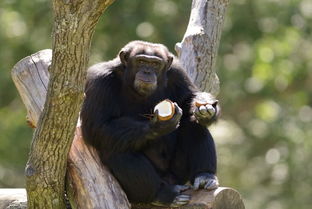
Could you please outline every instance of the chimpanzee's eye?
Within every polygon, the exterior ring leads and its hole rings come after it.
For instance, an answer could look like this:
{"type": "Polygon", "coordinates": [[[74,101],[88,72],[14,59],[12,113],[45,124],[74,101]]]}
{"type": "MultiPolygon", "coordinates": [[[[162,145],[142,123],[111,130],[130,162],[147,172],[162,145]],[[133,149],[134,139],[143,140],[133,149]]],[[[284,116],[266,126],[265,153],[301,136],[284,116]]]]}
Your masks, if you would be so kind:
{"type": "Polygon", "coordinates": [[[152,65],[154,67],[158,67],[159,65],[159,63],[153,62],[152,65]]]}

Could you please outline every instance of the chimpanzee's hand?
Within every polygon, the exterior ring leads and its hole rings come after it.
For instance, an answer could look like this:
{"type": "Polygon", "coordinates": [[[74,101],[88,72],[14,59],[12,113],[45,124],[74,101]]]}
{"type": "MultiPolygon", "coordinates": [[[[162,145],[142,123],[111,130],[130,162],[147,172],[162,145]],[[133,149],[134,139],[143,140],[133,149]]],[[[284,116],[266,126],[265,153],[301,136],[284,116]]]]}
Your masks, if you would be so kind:
{"type": "Polygon", "coordinates": [[[179,127],[179,123],[182,115],[182,109],[176,104],[178,103],[174,103],[175,108],[175,112],[171,119],[165,120],[160,120],[158,116],[158,111],[157,109],[150,123],[153,135],[156,137],[168,134],[173,131],[179,127]]]}
{"type": "Polygon", "coordinates": [[[208,190],[212,190],[218,188],[219,184],[218,179],[215,175],[208,173],[202,173],[196,176],[194,181],[193,188],[195,190],[199,190],[197,189],[203,188],[208,190]]]}
{"type": "Polygon", "coordinates": [[[194,109],[193,113],[195,117],[198,122],[199,123],[203,125],[208,125],[215,121],[217,118],[217,117],[219,111],[218,100],[215,99],[211,94],[204,92],[198,92],[193,100],[194,109]]]}

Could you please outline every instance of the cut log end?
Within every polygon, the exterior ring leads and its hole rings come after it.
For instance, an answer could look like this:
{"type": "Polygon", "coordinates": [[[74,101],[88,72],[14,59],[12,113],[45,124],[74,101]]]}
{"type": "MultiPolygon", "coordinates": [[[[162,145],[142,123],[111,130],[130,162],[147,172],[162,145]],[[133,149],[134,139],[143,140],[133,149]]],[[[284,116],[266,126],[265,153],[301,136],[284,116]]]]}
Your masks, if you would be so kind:
{"type": "Polygon", "coordinates": [[[215,198],[213,206],[213,209],[245,209],[245,207],[242,199],[240,194],[235,190],[230,188],[226,188],[226,189],[221,190],[215,198]]]}

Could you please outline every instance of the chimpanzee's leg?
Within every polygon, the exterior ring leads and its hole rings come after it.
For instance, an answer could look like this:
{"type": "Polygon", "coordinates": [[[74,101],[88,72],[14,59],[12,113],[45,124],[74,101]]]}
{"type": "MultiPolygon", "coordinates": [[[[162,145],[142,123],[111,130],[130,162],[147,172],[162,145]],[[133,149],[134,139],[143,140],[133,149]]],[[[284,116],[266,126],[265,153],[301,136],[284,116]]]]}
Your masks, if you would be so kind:
{"type": "Polygon", "coordinates": [[[138,153],[120,153],[114,155],[110,157],[106,163],[123,188],[128,197],[131,202],[148,202],[152,201],[160,187],[162,181],[149,161],[142,154],[138,153]]]}
{"type": "Polygon", "coordinates": [[[172,163],[171,171],[175,173],[178,178],[180,182],[178,183],[183,183],[190,180],[193,184],[195,178],[197,178],[199,174],[204,174],[211,175],[212,179],[216,173],[217,166],[215,145],[212,137],[210,133],[207,128],[200,125],[195,122],[187,121],[182,121],[177,131],[177,138],[178,136],[177,145],[176,156],[172,163]]]}
{"type": "Polygon", "coordinates": [[[117,179],[121,185],[127,195],[130,202],[154,202],[160,205],[171,205],[173,204],[180,205],[184,204],[188,202],[190,198],[180,194],[186,188],[168,184],[161,179],[150,162],[143,154],[139,153],[120,153],[109,157],[109,158],[106,164],[110,169],[113,174],[117,179]]]}

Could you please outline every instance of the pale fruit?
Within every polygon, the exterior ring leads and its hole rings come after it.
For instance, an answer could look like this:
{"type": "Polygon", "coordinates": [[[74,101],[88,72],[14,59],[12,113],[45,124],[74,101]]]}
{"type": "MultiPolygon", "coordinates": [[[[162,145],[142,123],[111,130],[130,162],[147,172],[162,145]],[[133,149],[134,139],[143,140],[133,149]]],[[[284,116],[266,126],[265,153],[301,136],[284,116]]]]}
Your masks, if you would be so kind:
{"type": "Polygon", "coordinates": [[[208,104],[213,105],[219,101],[215,99],[208,93],[204,92],[201,92],[196,95],[195,106],[199,108],[201,106],[206,106],[208,104]]]}
{"type": "Polygon", "coordinates": [[[195,106],[197,107],[204,106],[208,104],[208,102],[204,101],[195,101],[195,106]]]}
{"type": "Polygon", "coordinates": [[[168,120],[172,118],[175,112],[175,108],[174,104],[170,100],[166,99],[157,104],[154,109],[154,111],[155,113],[157,109],[158,111],[158,119],[164,121],[164,120],[168,120]]]}

